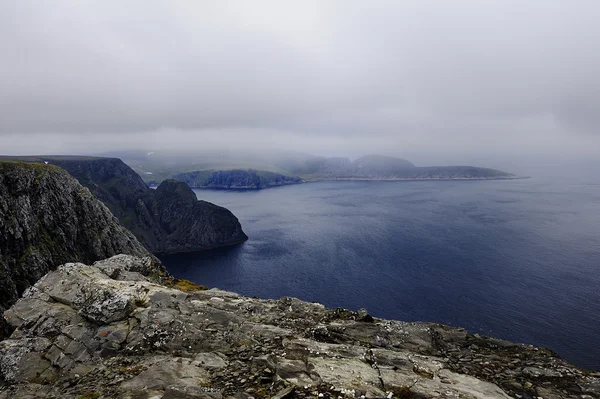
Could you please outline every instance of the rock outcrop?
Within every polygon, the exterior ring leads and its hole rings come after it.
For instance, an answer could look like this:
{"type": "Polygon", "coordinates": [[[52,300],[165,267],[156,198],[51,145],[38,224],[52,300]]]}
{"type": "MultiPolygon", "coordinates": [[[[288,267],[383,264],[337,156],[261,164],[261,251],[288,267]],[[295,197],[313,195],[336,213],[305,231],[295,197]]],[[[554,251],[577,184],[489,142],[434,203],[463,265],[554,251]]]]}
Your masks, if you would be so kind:
{"type": "Polygon", "coordinates": [[[183,184],[175,189],[172,183],[166,182],[167,188],[156,190],[149,188],[139,175],[119,159],[113,158],[65,156],[18,157],[29,162],[48,162],[65,169],[104,203],[126,228],[130,230],[145,247],[153,253],[169,253],[199,250],[238,243],[247,239],[237,218],[228,209],[203,201],[198,201],[190,188],[183,184]],[[170,210],[181,205],[176,227],[170,210]],[[215,213],[215,217],[209,217],[209,213],[215,213]]]}
{"type": "Polygon", "coordinates": [[[469,334],[465,330],[427,323],[408,323],[374,318],[365,311],[334,310],[295,299],[261,300],[213,289],[205,290],[185,282],[168,280],[162,285],[148,258],[119,256],[88,266],[77,263],[66,264],[42,278],[4,315],[16,329],[10,338],[0,343],[0,371],[5,385],[0,390],[0,398],[134,398],[138,399],[225,398],[431,398],[600,398],[600,374],[580,370],[559,359],[547,350],[469,334]]]}
{"type": "MultiPolygon", "coordinates": [[[[128,230],[123,227],[102,202],[98,201],[86,188],[61,168],[51,165],[5,161],[0,161],[0,307],[2,311],[17,300],[26,288],[33,284],[49,271],[66,262],[92,262],[121,253],[143,255],[149,253],[128,230]]],[[[6,335],[8,330],[2,319],[0,323],[0,336],[6,335]]]]}
{"type": "Polygon", "coordinates": [[[274,172],[250,169],[234,169],[230,170],[212,170],[188,172],[176,174],[173,179],[185,182],[188,186],[196,188],[213,188],[236,189],[261,189],[285,185],[302,183],[302,179],[295,176],[289,176],[274,172]]]}
{"type": "Polygon", "coordinates": [[[198,201],[196,195],[185,183],[174,180],[165,180],[159,185],[154,194],[154,206],[157,211],[156,215],[165,236],[159,248],[161,252],[170,253],[218,247],[227,244],[240,243],[248,238],[243,232],[237,218],[227,209],[205,201],[198,201]]]}

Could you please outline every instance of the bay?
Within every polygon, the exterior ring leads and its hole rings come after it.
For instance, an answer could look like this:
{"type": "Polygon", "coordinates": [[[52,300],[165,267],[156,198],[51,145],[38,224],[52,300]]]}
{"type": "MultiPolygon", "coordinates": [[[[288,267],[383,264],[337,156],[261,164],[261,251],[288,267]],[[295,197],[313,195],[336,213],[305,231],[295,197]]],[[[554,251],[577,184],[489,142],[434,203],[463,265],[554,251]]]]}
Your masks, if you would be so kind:
{"type": "Polygon", "coordinates": [[[528,179],[499,181],[338,181],[318,182],[253,191],[195,190],[198,198],[227,207],[238,217],[250,240],[240,245],[203,252],[171,255],[161,258],[172,274],[208,286],[266,298],[295,297],[308,301],[317,301],[329,307],[366,308],[373,316],[408,321],[429,321],[467,328],[471,332],[549,348],[580,367],[600,370],[600,182],[591,180],[557,180],[528,179]]]}

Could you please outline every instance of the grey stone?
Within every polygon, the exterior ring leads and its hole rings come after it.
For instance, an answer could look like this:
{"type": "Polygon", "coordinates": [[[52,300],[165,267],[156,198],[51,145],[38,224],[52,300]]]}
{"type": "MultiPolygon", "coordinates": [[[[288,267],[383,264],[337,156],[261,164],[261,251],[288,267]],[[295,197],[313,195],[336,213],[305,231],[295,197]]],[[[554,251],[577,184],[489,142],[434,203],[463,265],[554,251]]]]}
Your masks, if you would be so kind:
{"type": "MultiPolygon", "coordinates": [[[[66,262],[82,262],[89,263],[121,253],[141,256],[149,254],[135,236],[121,225],[108,208],[64,170],[56,166],[12,161],[0,161],[0,291],[3,299],[0,303],[0,313],[15,302],[24,291],[49,271],[66,262]]],[[[10,328],[0,317],[0,337],[8,336],[10,328]]]]}
{"type": "Polygon", "coordinates": [[[597,374],[581,371],[545,350],[469,334],[465,330],[429,323],[412,323],[375,319],[371,322],[359,321],[351,311],[331,310],[319,305],[288,298],[265,300],[249,298],[216,289],[189,294],[139,277],[150,264],[147,258],[126,256],[98,262],[91,266],[70,263],[46,275],[6,313],[16,329],[11,338],[0,343],[0,372],[6,384],[0,391],[0,398],[27,397],[77,398],[94,391],[108,398],[200,398],[271,397],[275,398],[310,397],[372,398],[387,397],[489,398],[530,397],[534,391],[544,398],[575,397],[600,398],[600,380],[597,374]],[[138,280],[122,281],[122,273],[139,273],[138,280]]]}

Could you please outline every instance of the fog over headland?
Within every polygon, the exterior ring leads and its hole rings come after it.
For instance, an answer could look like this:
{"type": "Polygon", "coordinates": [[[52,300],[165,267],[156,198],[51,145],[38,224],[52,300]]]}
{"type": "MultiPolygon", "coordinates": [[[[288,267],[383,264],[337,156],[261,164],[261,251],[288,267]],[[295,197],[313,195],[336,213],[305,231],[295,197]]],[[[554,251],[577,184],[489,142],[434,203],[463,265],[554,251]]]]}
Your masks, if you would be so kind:
{"type": "Polygon", "coordinates": [[[59,1],[45,2],[21,0],[0,2],[0,152],[6,154],[59,153],[91,153],[127,149],[242,149],[250,151],[280,149],[302,151],[319,155],[356,157],[370,152],[405,157],[418,164],[475,164],[511,170],[559,162],[593,164],[600,156],[600,5],[597,1],[528,0],[375,1],[59,1]]]}

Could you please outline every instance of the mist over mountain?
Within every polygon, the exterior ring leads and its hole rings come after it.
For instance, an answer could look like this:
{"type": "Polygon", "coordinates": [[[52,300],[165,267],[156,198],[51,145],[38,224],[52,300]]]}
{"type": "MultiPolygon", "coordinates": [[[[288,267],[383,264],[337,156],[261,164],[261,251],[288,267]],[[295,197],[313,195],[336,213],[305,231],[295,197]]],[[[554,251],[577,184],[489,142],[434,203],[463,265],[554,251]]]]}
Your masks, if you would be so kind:
{"type": "Polygon", "coordinates": [[[600,303],[598,299],[600,252],[600,1],[532,0],[359,0],[47,1],[0,0],[0,339],[0,399],[25,398],[235,399],[380,398],[573,398],[600,399],[600,371],[600,350],[600,303]]]}
{"type": "Polygon", "coordinates": [[[26,1],[0,3],[0,47],[3,57],[0,87],[0,147],[5,154],[83,154],[144,148],[174,151],[218,151],[223,148],[249,152],[284,150],[355,159],[367,154],[398,156],[419,165],[478,165],[528,175],[546,171],[580,173],[591,162],[597,165],[600,148],[600,56],[590,49],[600,48],[599,5],[594,1],[562,2],[508,0],[483,2],[456,0],[449,4],[431,0],[407,1],[373,0],[366,8],[363,1],[313,1],[284,4],[274,1],[249,2],[150,3],[133,0],[115,3],[99,2],[75,6],[64,0],[32,6],[26,1]]]}
{"type": "Polygon", "coordinates": [[[515,178],[514,174],[494,169],[477,166],[417,166],[408,160],[400,158],[373,154],[362,156],[354,160],[346,157],[326,157],[287,151],[254,153],[229,151],[202,152],[138,151],[123,151],[104,154],[110,156],[119,156],[150,185],[156,185],[165,179],[173,178],[187,183],[190,187],[203,188],[264,188],[316,180],[341,179],[393,180],[409,180],[484,179],[515,178]]]}

